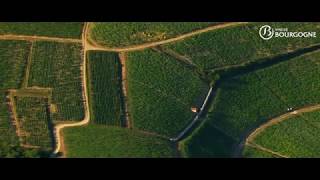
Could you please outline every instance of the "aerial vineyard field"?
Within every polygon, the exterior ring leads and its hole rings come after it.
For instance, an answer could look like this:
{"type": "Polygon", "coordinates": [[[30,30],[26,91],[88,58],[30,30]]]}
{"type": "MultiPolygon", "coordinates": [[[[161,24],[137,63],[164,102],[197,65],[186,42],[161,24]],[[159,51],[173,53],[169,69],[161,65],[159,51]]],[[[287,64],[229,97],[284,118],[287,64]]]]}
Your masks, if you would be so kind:
{"type": "Polygon", "coordinates": [[[171,143],[167,140],[150,135],[147,135],[134,130],[124,129],[126,128],[108,127],[99,125],[95,125],[91,124],[91,125],[84,127],[80,127],[72,128],[64,130],[65,142],[66,147],[68,150],[66,156],[69,157],[83,157],[81,158],[89,157],[93,158],[102,157],[127,157],[131,158],[136,157],[144,158],[149,157],[172,157],[176,156],[176,151],[171,143]]]}
{"type": "Polygon", "coordinates": [[[181,34],[189,32],[195,30],[207,27],[219,23],[207,22],[107,22],[101,22],[99,23],[90,23],[89,30],[89,40],[94,43],[104,46],[109,47],[123,47],[135,45],[149,42],[153,42],[163,40],[170,38],[175,37],[181,34]]]}
{"type": "Polygon", "coordinates": [[[0,41],[0,69],[1,73],[0,74],[0,141],[10,143],[8,144],[13,144],[17,143],[17,139],[15,131],[10,121],[10,117],[9,110],[7,103],[7,97],[6,99],[8,89],[14,89],[19,88],[22,82],[24,73],[25,65],[27,60],[30,47],[30,43],[21,41],[0,41]]]}
{"type": "Polygon", "coordinates": [[[318,51],[303,56],[290,60],[290,62],[278,64],[272,67],[272,70],[266,69],[260,70],[257,74],[259,78],[266,84],[266,87],[271,89],[277,96],[282,97],[282,100],[285,101],[288,107],[301,107],[306,105],[317,104],[320,102],[320,98],[319,94],[320,90],[320,80],[318,75],[320,74],[320,52],[318,51]]]}
{"type": "Polygon", "coordinates": [[[272,126],[267,128],[256,136],[253,142],[264,147],[289,157],[320,157],[320,139],[319,141],[320,133],[320,112],[310,112],[283,121],[272,126]]]}
{"type": "Polygon", "coordinates": [[[133,120],[133,127],[136,128],[154,132],[168,136],[175,136],[184,128],[185,128],[195,115],[191,111],[191,107],[200,107],[206,95],[209,88],[198,76],[197,74],[190,69],[186,67],[175,59],[151,50],[145,50],[145,51],[129,53],[127,61],[128,96],[129,104],[129,111],[133,120]]]}
{"type": "Polygon", "coordinates": [[[291,37],[303,33],[320,34],[320,22],[252,22],[247,23],[225,22],[0,22],[0,82],[0,157],[78,157],[85,158],[116,157],[143,158],[148,157],[173,157],[196,158],[216,157],[273,158],[320,157],[320,111],[316,111],[320,105],[320,37],[291,37]],[[283,33],[284,37],[276,37],[278,33],[283,33]],[[264,36],[271,37],[268,41],[264,36]]]}
{"type": "Polygon", "coordinates": [[[29,53],[31,43],[23,41],[0,41],[0,55],[1,59],[0,64],[0,68],[1,72],[0,77],[0,89],[2,90],[11,89],[15,89],[20,87],[22,80],[24,75],[25,67],[29,53]]]}
{"type": "Polygon", "coordinates": [[[56,107],[56,112],[52,112],[53,121],[62,121],[67,120],[74,121],[78,121],[82,120],[84,116],[84,112],[82,92],[82,84],[81,73],[82,59],[81,54],[82,48],[80,44],[47,42],[34,42],[29,82],[29,87],[34,87],[53,88],[52,104],[56,107]]]}
{"type": "Polygon", "coordinates": [[[83,25],[83,23],[77,22],[0,22],[0,35],[3,34],[25,35],[32,35],[45,36],[56,37],[71,38],[75,38],[80,39],[82,31],[83,25]]]}
{"type": "MultiPolygon", "coordinates": [[[[319,38],[273,38],[267,41],[260,38],[258,34],[260,27],[265,23],[252,23],[245,25],[241,25],[212,31],[195,36],[175,43],[171,43],[163,46],[165,48],[171,49],[192,60],[197,65],[203,69],[211,69],[231,65],[235,65],[243,63],[258,61],[259,59],[284,53],[308,46],[320,43],[319,38]]],[[[285,27],[290,31],[313,31],[320,33],[320,23],[266,23],[275,28],[278,27],[278,28],[285,27]]]]}
{"type": "Polygon", "coordinates": [[[122,122],[123,116],[121,94],[121,65],[119,61],[118,53],[98,52],[90,51],[88,54],[87,64],[88,66],[88,79],[90,99],[91,122],[98,124],[113,125],[120,126],[124,123],[122,122]]]}
{"type": "MultiPolygon", "coordinates": [[[[319,52],[316,52],[289,60],[276,65],[225,80],[219,85],[214,103],[209,111],[207,119],[202,126],[211,126],[218,128],[226,134],[239,142],[244,135],[269,119],[287,112],[288,107],[297,108],[310,104],[315,104],[320,102],[320,96],[317,95],[320,89],[320,84],[318,78],[320,67],[318,62],[319,58],[319,52]],[[296,97],[300,101],[295,101],[296,97]]],[[[211,136],[205,129],[197,131],[193,135],[196,139],[190,138],[189,148],[197,148],[199,143],[208,150],[208,156],[211,152],[209,150],[215,152],[215,149],[211,148],[211,144],[205,141],[206,137],[211,136]]],[[[215,128],[211,128],[213,132],[215,128]]]]}
{"type": "Polygon", "coordinates": [[[52,132],[51,119],[49,109],[48,98],[30,97],[15,97],[15,102],[17,118],[17,121],[19,125],[19,131],[21,132],[21,136],[22,144],[26,145],[37,146],[48,151],[51,151],[53,147],[53,139],[52,132]]]}

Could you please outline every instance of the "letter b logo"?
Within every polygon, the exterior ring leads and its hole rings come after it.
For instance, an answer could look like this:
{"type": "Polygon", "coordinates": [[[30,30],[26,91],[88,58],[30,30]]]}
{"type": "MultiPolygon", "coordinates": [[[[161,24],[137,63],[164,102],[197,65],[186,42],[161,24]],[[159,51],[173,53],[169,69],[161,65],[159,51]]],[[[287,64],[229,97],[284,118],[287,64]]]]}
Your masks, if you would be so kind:
{"type": "Polygon", "coordinates": [[[271,39],[273,37],[274,33],[274,31],[272,27],[268,25],[265,25],[261,27],[259,31],[259,34],[262,39],[267,40],[271,39]]]}

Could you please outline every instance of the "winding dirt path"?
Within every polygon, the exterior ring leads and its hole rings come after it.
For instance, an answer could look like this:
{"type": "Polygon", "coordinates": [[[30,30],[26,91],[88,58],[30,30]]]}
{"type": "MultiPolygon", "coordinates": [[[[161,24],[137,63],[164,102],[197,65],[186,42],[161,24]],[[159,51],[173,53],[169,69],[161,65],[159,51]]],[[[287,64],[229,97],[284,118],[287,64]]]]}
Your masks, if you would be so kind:
{"type": "Polygon", "coordinates": [[[14,35],[9,34],[5,35],[0,35],[0,40],[16,40],[33,41],[51,41],[65,43],[82,43],[82,40],[80,39],[64,38],[54,37],[40,36],[36,36],[18,35],[14,35]]]}
{"type": "Polygon", "coordinates": [[[210,26],[209,27],[183,34],[176,37],[160,41],[155,42],[151,42],[138,45],[136,45],[120,48],[111,48],[102,46],[95,43],[88,39],[86,39],[87,49],[90,50],[108,51],[115,52],[124,52],[141,50],[165,44],[183,40],[190,37],[207,32],[219,29],[221,29],[229,27],[241,25],[248,24],[248,22],[231,22],[233,23],[228,23],[210,26]]]}
{"type": "MultiPolygon", "coordinates": [[[[241,148],[242,150],[244,147],[244,145],[249,145],[250,147],[250,143],[252,145],[255,138],[266,129],[281,122],[285,120],[287,120],[295,116],[298,116],[304,113],[311,112],[315,111],[320,110],[320,104],[316,104],[318,105],[309,106],[298,109],[292,112],[289,112],[272,119],[263,124],[256,129],[251,133],[249,135],[245,140],[245,144],[244,142],[241,148]]],[[[255,145],[260,146],[260,145],[255,144],[255,145]]],[[[266,149],[265,147],[264,149],[266,149]]]]}
{"type": "Polygon", "coordinates": [[[252,132],[246,139],[246,144],[253,141],[257,135],[264,131],[265,129],[269,127],[277,124],[292,117],[297,116],[303,113],[310,112],[318,110],[320,110],[320,104],[317,104],[317,105],[305,107],[299,109],[292,112],[289,112],[275,118],[274,118],[263,124],[252,132]]]}
{"type": "Polygon", "coordinates": [[[90,120],[89,103],[88,105],[89,99],[88,101],[87,84],[87,74],[86,59],[87,55],[86,54],[87,50],[86,47],[87,47],[86,43],[87,27],[88,27],[87,23],[85,23],[82,34],[83,52],[83,63],[82,70],[83,74],[82,79],[83,85],[82,83],[83,91],[83,96],[85,100],[84,103],[85,116],[83,120],[79,122],[75,123],[61,124],[56,125],[54,129],[56,137],[56,147],[54,153],[55,154],[59,153],[57,152],[63,152],[61,153],[65,154],[65,148],[61,131],[63,128],[72,127],[83,126],[88,124],[90,120]]]}

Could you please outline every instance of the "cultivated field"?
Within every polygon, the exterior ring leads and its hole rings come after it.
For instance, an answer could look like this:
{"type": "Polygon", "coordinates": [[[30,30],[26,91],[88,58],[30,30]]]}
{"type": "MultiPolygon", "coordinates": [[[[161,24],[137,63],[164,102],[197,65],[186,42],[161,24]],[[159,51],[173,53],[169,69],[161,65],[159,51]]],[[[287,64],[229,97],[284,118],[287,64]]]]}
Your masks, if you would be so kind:
{"type": "Polygon", "coordinates": [[[100,23],[90,23],[89,30],[89,39],[93,44],[97,44],[108,47],[123,47],[158,41],[163,40],[177,36],[181,34],[213,25],[218,23],[208,22],[173,22],[175,23],[165,22],[128,22],[125,23],[121,22],[110,22],[108,23],[102,22],[100,23]]]}
{"type": "MultiPolygon", "coordinates": [[[[320,42],[319,38],[294,38],[280,39],[274,38],[270,40],[266,41],[260,38],[258,34],[259,28],[265,23],[250,23],[248,24],[225,28],[200,34],[176,43],[172,43],[162,46],[165,48],[173,50],[185,57],[192,60],[196,65],[205,70],[207,70],[221,67],[257,61],[262,58],[275,55],[289,52],[297,49],[315,44],[320,42]]],[[[299,31],[301,30],[306,31],[315,31],[320,33],[320,23],[267,23],[273,27],[286,27],[290,30],[299,31]]]]}
{"type": "MultiPolygon", "coordinates": [[[[317,104],[320,102],[320,96],[317,95],[320,89],[320,85],[318,75],[320,73],[319,58],[319,52],[309,54],[299,57],[259,70],[253,71],[243,75],[223,80],[218,87],[216,97],[210,109],[206,119],[198,131],[192,135],[195,139],[191,137],[184,142],[189,146],[184,146],[187,152],[192,152],[188,156],[210,155],[215,153],[217,148],[214,148],[217,144],[212,141],[205,141],[209,137],[216,137],[215,132],[217,128],[228,137],[232,138],[234,142],[239,143],[246,134],[251,131],[264,122],[276,116],[286,113],[289,107],[296,108],[300,108],[306,105],[317,104]],[[207,153],[202,150],[206,149],[207,153]]],[[[235,148],[235,143],[232,147],[229,143],[229,148],[235,148]]],[[[229,142],[228,138],[224,138],[226,142],[229,142]]]]}
{"type": "Polygon", "coordinates": [[[56,37],[69,38],[73,38],[80,39],[83,26],[83,23],[77,22],[40,22],[42,23],[36,22],[32,23],[28,22],[0,22],[0,35],[12,34],[13,35],[26,35],[35,36],[33,35],[40,36],[56,37]]]}
{"type": "MultiPolygon", "coordinates": [[[[257,144],[263,146],[263,147],[284,155],[290,157],[320,157],[320,139],[319,141],[320,133],[320,122],[319,118],[320,116],[320,112],[308,112],[300,115],[283,121],[267,128],[256,136],[251,143],[257,144]]],[[[248,152],[244,152],[244,156],[248,156],[248,152]]]]}
{"type": "Polygon", "coordinates": [[[49,157],[49,153],[70,157],[244,157],[252,158],[261,157],[271,158],[304,157],[320,157],[320,129],[319,118],[320,112],[316,112],[320,107],[320,38],[273,38],[266,41],[259,37],[260,26],[267,24],[274,28],[286,28],[290,31],[314,31],[320,34],[320,23],[307,22],[303,23],[259,23],[177,22],[173,23],[125,22],[96,22],[92,23],[72,22],[15,23],[1,22],[0,27],[0,104],[0,157],[49,157]]]}
{"type": "Polygon", "coordinates": [[[133,127],[136,128],[153,132],[168,136],[175,136],[190,123],[195,114],[191,111],[191,107],[199,107],[204,99],[209,88],[198,76],[199,75],[174,58],[168,56],[151,50],[145,50],[147,51],[136,52],[128,54],[127,65],[128,90],[129,106],[129,111],[133,120],[133,127]]]}
{"type": "Polygon", "coordinates": [[[69,43],[41,42],[34,42],[33,48],[32,61],[28,86],[31,87],[38,87],[53,88],[53,93],[52,102],[55,110],[51,113],[54,121],[79,121],[83,119],[84,115],[83,98],[82,93],[81,70],[82,57],[81,56],[81,45],[77,44],[69,43]]]}
{"type": "Polygon", "coordinates": [[[96,52],[90,51],[88,54],[87,64],[88,68],[88,78],[90,103],[91,122],[97,124],[120,126],[123,125],[123,115],[121,95],[121,66],[119,60],[118,54],[114,53],[102,52],[96,52]]]}
{"type": "Polygon", "coordinates": [[[14,127],[12,126],[8,104],[7,105],[8,100],[7,96],[8,94],[7,89],[14,89],[19,88],[22,83],[23,79],[24,71],[26,62],[28,57],[28,53],[30,48],[30,43],[19,41],[0,41],[0,72],[1,70],[0,77],[0,120],[0,139],[2,142],[6,142],[10,144],[14,144],[17,143],[17,139],[14,127]]]}
{"type": "Polygon", "coordinates": [[[48,98],[30,97],[21,97],[17,96],[19,97],[15,97],[15,106],[17,118],[17,122],[19,125],[19,130],[21,135],[20,138],[22,144],[28,146],[35,146],[44,149],[48,151],[52,151],[54,143],[53,142],[51,120],[49,109],[49,105],[48,98]]]}
{"type": "Polygon", "coordinates": [[[83,157],[81,158],[89,157],[130,157],[128,158],[138,157],[142,158],[149,157],[173,157],[177,154],[171,143],[167,140],[150,135],[144,134],[140,132],[123,128],[100,126],[102,125],[92,125],[82,127],[78,127],[64,130],[65,139],[67,152],[66,157],[83,157]]]}

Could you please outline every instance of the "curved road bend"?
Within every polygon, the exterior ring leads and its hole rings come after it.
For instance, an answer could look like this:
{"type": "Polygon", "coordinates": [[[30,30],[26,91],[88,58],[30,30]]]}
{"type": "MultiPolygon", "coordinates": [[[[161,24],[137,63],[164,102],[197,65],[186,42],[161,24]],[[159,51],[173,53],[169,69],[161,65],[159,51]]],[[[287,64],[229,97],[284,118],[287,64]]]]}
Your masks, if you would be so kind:
{"type": "Polygon", "coordinates": [[[242,140],[240,144],[237,147],[234,154],[235,157],[239,157],[242,155],[242,151],[244,148],[244,146],[250,144],[250,142],[252,142],[256,136],[262,132],[267,128],[273,125],[275,125],[281,122],[290,118],[298,115],[303,113],[316,111],[319,110],[320,110],[320,104],[316,104],[318,105],[306,106],[308,107],[303,107],[292,112],[288,112],[272,119],[271,119],[258,127],[242,140]]]}
{"type": "Polygon", "coordinates": [[[70,127],[74,127],[81,126],[88,124],[90,120],[89,103],[88,97],[87,82],[86,80],[87,78],[86,55],[87,50],[86,47],[87,25],[88,27],[87,23],[85,23],[82,35],[83,51],[83,65],[82,70],[83,74],[82,78],[83,86],[83,95],[85,100],[84,103],[85,116],[83,120],[79,122],[70,124],[59,124],[55,126],[55,128],[54,132],[56,136],[56,147],[54,153],[55,154],[57,154],[59,152],[65,152],[64,147],[62,144],[61,130],[64,128],[70,127]],[[62,146],[63,148],[63,149],[61,148],[62,146]]]}

